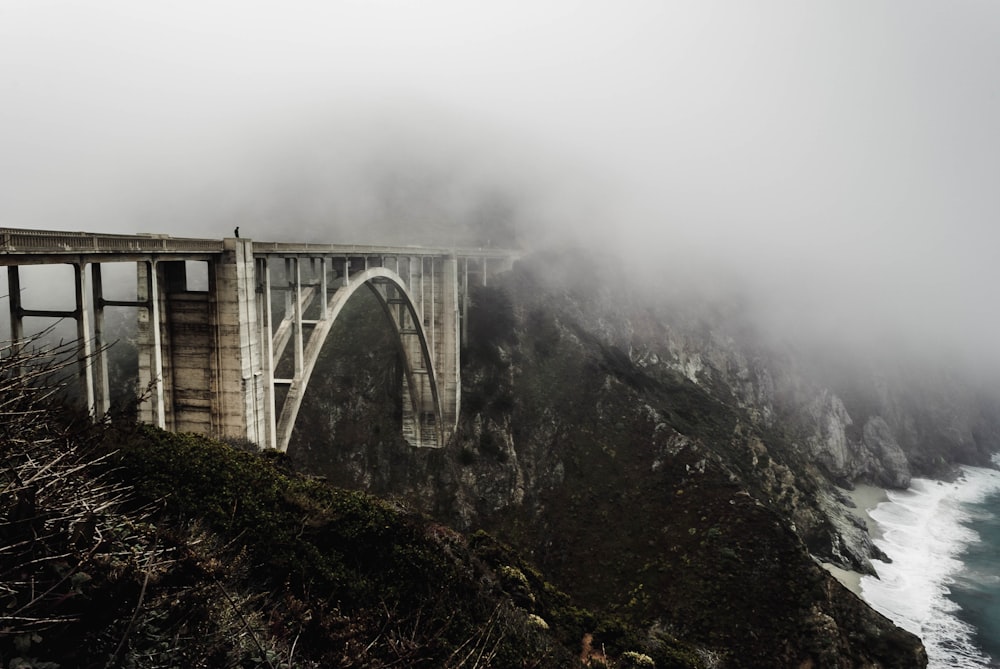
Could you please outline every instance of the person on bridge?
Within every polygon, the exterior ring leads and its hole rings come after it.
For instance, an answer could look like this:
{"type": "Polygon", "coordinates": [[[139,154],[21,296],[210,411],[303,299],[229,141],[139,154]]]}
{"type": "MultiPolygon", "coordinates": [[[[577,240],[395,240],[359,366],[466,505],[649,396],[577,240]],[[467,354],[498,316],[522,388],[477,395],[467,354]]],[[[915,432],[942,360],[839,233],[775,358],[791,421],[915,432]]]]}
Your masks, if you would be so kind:
{"type": "Polygon", "coordinates": [[[239,226],[236,226],[234,233],[235,238],[239,238],[239,226]]]}

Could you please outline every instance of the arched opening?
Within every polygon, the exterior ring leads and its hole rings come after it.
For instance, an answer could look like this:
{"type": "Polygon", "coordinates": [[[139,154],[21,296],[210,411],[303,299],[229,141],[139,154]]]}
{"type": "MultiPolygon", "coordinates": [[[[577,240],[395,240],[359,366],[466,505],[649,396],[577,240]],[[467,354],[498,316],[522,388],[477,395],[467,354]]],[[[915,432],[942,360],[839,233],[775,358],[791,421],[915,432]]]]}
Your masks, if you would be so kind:
{"type": "Polygon", "coordinates": [[[394,468],[400,457],[413,449],[403,436],[403,385],[405,381],[405,363],[394,326],[385,316],[382,305],[372,291],[360,290],[346,304],[322,346],[293,428],[287,452],[299,469],[326,477],[334,485],[379,490],[378,480],[393,476],[387,469],[394,468]]]}
{"type": "Polygon", "coordinates": [[[327,317],[316,323],[305,348],[302,375],[291,382],[283,403],[277,423],[277,443],[279,450],[287,450],[305,395],[331,331],[347,310],[348,305],[361,293],[374,300],[387,318],[379,319],[387,325],[401,355],[401,428],[404,438],[413,446],[438,447],[444,442],[442,411],[437,382],[425,332],[412,299],[399,275],[385,268],[377,267],[360,272],[334,294],[327,306],[327,317]]]}

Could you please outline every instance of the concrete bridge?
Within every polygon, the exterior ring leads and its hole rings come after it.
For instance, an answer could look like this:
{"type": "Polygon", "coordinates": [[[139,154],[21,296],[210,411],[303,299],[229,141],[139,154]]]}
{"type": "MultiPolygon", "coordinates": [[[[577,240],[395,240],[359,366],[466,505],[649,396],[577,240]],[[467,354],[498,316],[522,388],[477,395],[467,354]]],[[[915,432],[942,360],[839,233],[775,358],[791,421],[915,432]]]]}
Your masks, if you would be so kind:
{"type": "Polygon", "coordinates": [[[88,408],[95,417],[107,413],[110,403],[104,312],[107,307],[133,307],[138,315],[139,385],[150,390],[150,399],[141,406],[140,418],[167,430],[201,433],[219,438],[245,438],[262,446],[286,451],[301,403],[322,347],[343,307],[361,289],[375,294],[397,338],[404,363],[403,396],[403,435],[413,447],[442,447],[455,429],[461,404],[460,347],[467,337],[466,318],[470,285],[487,283],[490,275],[509,269],[516,254],[503,250],[260,242],[245,238],[207,239],[176,238],[163,235],[113,235],[0,228],[0,265],[7,266],[11,338],[15,345],[24,340],[26,318],[67,318],[76,321],[80,384],[88,408]],[[75,307],[69,310],[35,309],[22,303],[21,266],[57,264],[72,266],[75,307]],[[137,277],[134,299],[106,299],[101,268],[110,263],[134,263],[137,277]],[[193,267],[200,267],[199,281],[192,279],[193,267]]]}

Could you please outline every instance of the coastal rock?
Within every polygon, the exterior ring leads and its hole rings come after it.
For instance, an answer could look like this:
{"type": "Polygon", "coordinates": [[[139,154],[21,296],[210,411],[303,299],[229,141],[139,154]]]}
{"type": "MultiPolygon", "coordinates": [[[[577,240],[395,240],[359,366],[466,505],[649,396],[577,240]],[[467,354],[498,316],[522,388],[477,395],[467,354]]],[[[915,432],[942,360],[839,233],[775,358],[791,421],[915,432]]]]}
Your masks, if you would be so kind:
{"type": "Polygon", "coordinates": [[[812,431],[806,441],[812,453],[835,481],[868,481],[881,486],[893,488],[907,488],[911,478],[909,462],[892,429],[884,418],[878,415],[869,417],[864,423],[859,439],[851,436],[857,434],[856,425],[842,399],[829,391],[824,391],[817,395],[807,408],[807,414],[812,420],[812,431]]]}
{"type": "Polygon", "coordinates": [[[858,451],[850,441],[846,432],[854,423],[840,397],[827,391],[822,391],[806,409],[815,426],[812,435],[806,440],[812,453],[834,478],[849,480],[858,474],[862,466],[859,462],[858,451]]]}
{"type": "Polygon", "coordinates": [[[874,416],[865,423],[862,434],[863,445],[872,455],[871,461],[873,468],[873,482],[886,487],[902,489],[908,487],[911,479],[909,466],[907,458],[887,422],[880,416],[874,416]]]}

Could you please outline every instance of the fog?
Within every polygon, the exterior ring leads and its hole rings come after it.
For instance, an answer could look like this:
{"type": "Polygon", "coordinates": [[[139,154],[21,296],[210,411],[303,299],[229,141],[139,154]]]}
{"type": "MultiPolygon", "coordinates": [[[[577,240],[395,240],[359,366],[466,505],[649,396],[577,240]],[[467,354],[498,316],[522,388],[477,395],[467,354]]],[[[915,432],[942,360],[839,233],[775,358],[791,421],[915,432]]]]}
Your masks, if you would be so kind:
{"type": "Polygon", "coordinates": [[[982,0],[686,2],[299,2],[60,2],[0,0],[0,226],[224,237],[238,224],[244,237],[338,242],[379,241],[421,244],[503,244],[513,235],[525,248],[581,244],[629,258],[631,277],[698,295],[738,288],[763,322],[777,331],[957,358],[993,368],[1000,325],[995,302],[1000,203],[1000,5],[982,0]]]}

